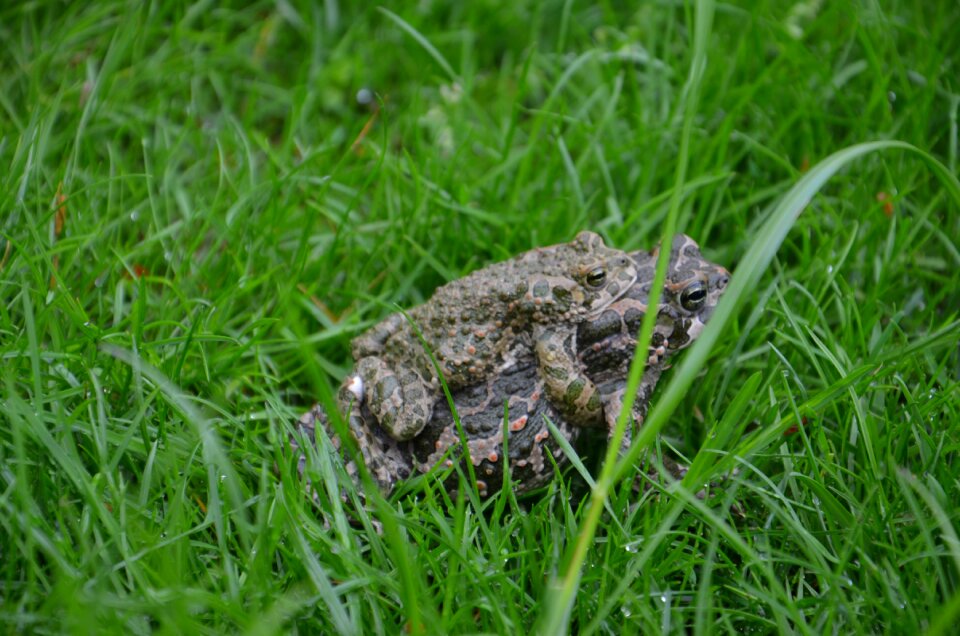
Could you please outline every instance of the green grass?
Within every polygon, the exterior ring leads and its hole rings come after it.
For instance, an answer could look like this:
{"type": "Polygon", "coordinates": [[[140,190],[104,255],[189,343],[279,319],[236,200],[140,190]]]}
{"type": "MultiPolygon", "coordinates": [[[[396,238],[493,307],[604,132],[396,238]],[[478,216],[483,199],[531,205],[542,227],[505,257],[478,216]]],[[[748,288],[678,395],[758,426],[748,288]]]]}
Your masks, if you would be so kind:
{"type": "Polygon", "coordinates": [[[683,2],[399,3],[386,10],[333,1],[219,8],[217,4],[31,3],[0,7],[0,623],[3,631],[275,633],[522,632],[559,623],[575,633],[852,632],[948,633],[960,619],[960,208],[957,193],[960,13],[954,1],[716,4],[702,55],[694,54],[695,6],[683,2]],[[446,281],[534,246],[568,240],[581,228],[595,229],[624,250],[655,245],[672,208],[678,229],[696,237],[709,257],[735,270],[728,320],[666,375],[648,422],[704,476],[737,466],[741,472],[701,502],[679,483],[641,498],[614,482],[594,534],[571,471],[525,501],[505,495],[481,503],[471,491],[450,502],[433,481],[421,480],[367,512],[327,448],[310,455],[309,471],[320,486],[319,505],[307,498],[283,444],[296,417],[316,399],[327,403],[349,365],[349,340],[394,308],[415,306],[446,281]],[[921,152],[858,143],[903,140],[921,152]],[[357,103],[362,87],[377,95],[374,104],[357,103]]]}

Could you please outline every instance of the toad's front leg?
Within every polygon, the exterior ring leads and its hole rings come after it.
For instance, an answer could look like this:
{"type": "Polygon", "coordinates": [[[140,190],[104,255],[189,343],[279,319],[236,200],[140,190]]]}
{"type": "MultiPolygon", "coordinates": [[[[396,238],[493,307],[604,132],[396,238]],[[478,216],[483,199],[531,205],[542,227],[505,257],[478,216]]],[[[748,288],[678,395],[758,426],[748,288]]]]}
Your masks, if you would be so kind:
{"type": "Polygon", "coordinates": [[[547,395],[551,402],[563,415],[570,424],[583,427],[593,427],[604,426],[601,397],[596,386],[583,372],[576,354],[576,330],[545,326],[537,326],[534,331],[534,344],[539,373],[544,381],[547,395]]]}

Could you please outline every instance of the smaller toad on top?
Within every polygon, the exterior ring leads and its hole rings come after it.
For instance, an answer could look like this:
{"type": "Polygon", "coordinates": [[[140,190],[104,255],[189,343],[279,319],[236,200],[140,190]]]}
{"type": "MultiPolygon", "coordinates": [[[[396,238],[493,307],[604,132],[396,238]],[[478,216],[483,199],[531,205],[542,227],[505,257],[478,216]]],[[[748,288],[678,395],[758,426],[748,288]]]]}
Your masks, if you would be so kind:
{"type": "Polygon", "coordinates": [[[347,414],[351,428],[363,426],[359,405],[362,400],[383,427],[396,440],[408,440],[417,435],[431,418],[435,402],[443,395],[436,370],[426,351],[432,352],[450,390],[482,382],[533,350],[540,374],[553,380],[547,383],[548,397],[561,407],[568,420],[584,425],[602,425],[601,399],[592,381],[583,374],[576,358],[576,326],[617,299],[637,280],[636,263],[624,252],[606,247],[600,235],[582,231],[572,242],[532,250],[511,259],[487,267],[440,287],[429,301],[407,312],[410,322],[401,312],[391,315],[352,342],[357,371],[347,377],[338,394],[341,411],[347,414]],[[410,321],[420,330],[422,342],[410,321]]]}

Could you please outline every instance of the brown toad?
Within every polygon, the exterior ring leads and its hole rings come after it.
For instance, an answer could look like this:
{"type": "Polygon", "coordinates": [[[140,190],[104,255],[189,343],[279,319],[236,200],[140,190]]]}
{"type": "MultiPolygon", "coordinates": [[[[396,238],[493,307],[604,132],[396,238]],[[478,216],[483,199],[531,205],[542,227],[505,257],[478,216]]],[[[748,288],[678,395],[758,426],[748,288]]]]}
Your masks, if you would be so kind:
{"type": "Polygon", "coordinates": [[[353,341],[352,351],[357,371],[347,378],[338,395],[341,411],[347,413],[351,425],[364,426],[361,409],[366,406],[380,424],[395,440],[408,440],[420,433],[431,417],[434,406],[442,394],[437,371],[427,351],[431,352],[450,390],[483,383],[516,363],[517,358],[532,354],[541,373],[547,378],[546,391],[570,421],[586,425],[600,421],[600,402],[591,382],[581,374],[572,343],[577,325],[621,296],[636,280],[636,266],[626,253],[606,247],[598,234],[582,231],[573,242],[532,250],[514,258],[487,267],[440,287],[430,300],[404,314],[396,312],[353,341]]]}
{"type": "MultiPolygon", "coordinates": [[[[561,435],[576,446],[583,429],[571,423],[547,396],[546,381],[539,372],[532,351],[528,350],[500,372],[483,381],[452,392],[453,399],[464,430],[480,493],[486,495],[499,490],[503,479],[504,418],[506,414],[510,473],[516,492],[525,493],[544,484],[553,476],[553,465],[548,452],[560,467],[567,461],[549,433],[545,417],[554,422],[561,435]]],[[[678,234],[673,243],[669,267],[647,363],[632,414],[637,425],[643,421],[652,392],[672,353],[689,345],[699,334],[726,286],[729,275],[725,269],[701,258],[697,244],[687,237],[678,234]]],[[[576,333],[578,365],[598,389],[608,429],[619,413],[626,388],[627,373],[636,345],[635,336],[644,317],[658,250],[652,253],[638,252],[630,253],[638,272],[638,281],[604,310],[581,323],[576,333]]],[[[445,402],[440,402],[422,432],[409,442],[396,441],[383,430],[365,404],[360,407],[360,422],[354,422],[351,431],[372,477],[385,492],[417,472],[426,472],[439,464],[451,467],[460,453],[459,437],[452,414],[445,402]]],[[[341,443],[322,409],[317,405],[300,419],[299,426],[309,441],[313,441],[318,420],[339,449],[341,443]]],[[[357,466],[348,461],[347,470],[355,475],[357,466]]],[[[301,453],[299,465],[302,474],[306,463],[301,453]]],[[[297,451],[296,439],[290,442],[297,451]]]]}

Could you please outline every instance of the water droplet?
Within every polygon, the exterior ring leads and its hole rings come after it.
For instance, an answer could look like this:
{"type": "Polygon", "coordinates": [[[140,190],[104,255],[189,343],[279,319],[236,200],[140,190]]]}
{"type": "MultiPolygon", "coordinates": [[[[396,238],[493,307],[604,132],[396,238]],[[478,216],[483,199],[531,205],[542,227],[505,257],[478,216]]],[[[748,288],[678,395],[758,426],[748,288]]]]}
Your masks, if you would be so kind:
{"type": "Polygon", "coordinates": [[[896,101],[897,97],[895,92],[893,91],[888,91],[887,95],[888,99],[891,104],[896,101]]]}
{"type": "Polygon", "coordinates": [[[828,265],[826,269],[827,269],[827,273],[832,273],[834,268],[833,269],[833,265],[828,265]]]}
{"type": "Polygon", "coordinates": [[[625,544],[624,549],[629,553],[630,553],[634,554],[638,552],[638,547],[637,543],[630,543],[626,545],[625,544]]]}
{"type": "Polygon", "coordinates": [[[131,221],[137,221],[139,217],[139,213],[136,211],[134,211],[130,213],[129,217],[131,221]]]}
{"type": "Polygon", "coordinates": [[[356,101],[361,105],[366,105],[370,104],[374,100],[374,96],[373,92],[367,88],[361,88],[356,95],[356,101]]]}
{"type": "Polygon", "coordinates": [[[172,256],[173,256],[171,251],[165,251],[163,256],[164,260],[168,262],[172,260],[172,256]]]}
{"type": "Polygon", "coordinates": [[[626,606],[622,606],[621,609],[621,613],[622,613],[624,617],[628,617],[628,618],[632,615],[632,611],[626,606]]]}

